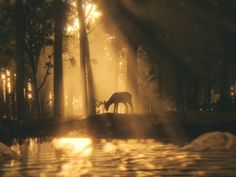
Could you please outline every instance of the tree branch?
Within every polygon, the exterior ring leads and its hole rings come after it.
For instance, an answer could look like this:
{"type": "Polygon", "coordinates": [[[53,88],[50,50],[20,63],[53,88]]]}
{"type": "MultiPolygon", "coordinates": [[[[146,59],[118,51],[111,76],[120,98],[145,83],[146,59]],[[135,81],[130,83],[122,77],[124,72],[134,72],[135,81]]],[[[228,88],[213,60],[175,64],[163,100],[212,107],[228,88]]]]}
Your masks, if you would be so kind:
{"type": "Polygon", "coordinates": [[[46,63],[47,67],[47,69],[43,80],[39,87],[38,89],[37,87],[37,92],[39,92],[45,83],[47,79],[48,74],[49,76],[49,71],[52,65],[51,66],[51,62],[47,62],[49,63],[46,63]]]}

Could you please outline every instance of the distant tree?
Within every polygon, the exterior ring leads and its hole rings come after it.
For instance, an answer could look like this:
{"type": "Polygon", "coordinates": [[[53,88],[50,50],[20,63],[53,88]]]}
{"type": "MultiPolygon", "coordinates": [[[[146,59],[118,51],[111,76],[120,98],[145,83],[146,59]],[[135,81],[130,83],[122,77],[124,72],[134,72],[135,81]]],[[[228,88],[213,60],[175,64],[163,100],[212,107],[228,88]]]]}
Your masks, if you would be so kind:
{"type": "MultiPolygon", "coordinates": [[[[15,65],[14,60],[16,55],[15,54],[16,48],[15,44],[16,38],[16,29],[15,31],[16,25],[16,19],[14,13],[15,15],[16,9],[15,11],[16,6],[15,2],[7,1],[1,1],[0,4],[0,27],[1,25],[0,32],[0,66],[1,74],[5,73],[5,69],[11,70],[12,76],[15,71],[15,69],[13,66],[15,65]]],[[[3,95],[3,85],[2,78],[0,78],[1,79],[0,84],[0,113],[1,117],[7,113],[7,108],[10,107],[5,101],[3,95]]],[[[10,101],[14,104],[15,102],[15,97],[12,95],[12,97],[7,97],[13,100],[10,101]]],[[[16,91],[12,89],[12,93],[16,91]]],[[[11,107],[15,107],[15,105],[11,105],[11,107]]]]}
{"type": "Polygon", "coordinates": [[[16,77],[17,75],[16,82],[16,90],[17,110],[17,118],[20,120],[24,120],[25,118],[25,108],[24,89],[24,65],[25,61],[24,59],[25,43],[25,39],[24,41],[25,35],[25,29],[26,31],[25,24],[25,19],[23,1],[21,0],[17,0],[15,6],[16,6],[15,10],[16,10],[16,54],[16,77]]]}
{"type": "Polygon", "coordinates": [[[130,90],[133,95],[135,108],[136,111],[139,110],[139,101],[138,84],[138,70],[137,65],[138,67],[137,60],[137,53],[139,45],[139,43],[133,39],[132,38],[128,38],[128,42],[129,46],[128,48],[129,48],[127,56],[127,78],[126,82],[127,90],[130,90]]]}
{"type": "MultiPolygon", "coordinates": [[[[53,32],[52,25],[53,25],[52,14],[52,1],[45,1],[41,0],[36,2],[27,0],[25,1],[19,1],[17,0],[14,7],[14,1],[5,1],[2,14],[3,14],[0,18],[0,22],[3,27],[0,31],[0,40],[2,45],[0,45],[0,53],[11,58],[12,56],[16,56],[16,66],[17,78],[21,77],[16,82],[21,82],[26,88],[27,86],[27,82],[30,80],[33,86],[33,100],[35,100],[38,115],[40,115],[39,100],[38,94],[40,90],[45,82],[45,77],[42,83],[39,84],[37,79],[39,59],[41,50],[45,47],[51,45],[53,40],[52,36],[53,32]],[[18,52],[20,52],[24,59],[21,59],[18,64],[19,56],[18,52]],[[18,36],[15,41],[14,34],[15,32],[18,36]],[[22,72],[17,69],[20,64],[22,72]],[[21,75],[23,74],[22,79],[21,75]],[[21,4],[19,8],[19,4],[21,4]],[[20,34],[24,32],[24,34],[20,34]],[[20,41],[21,36],[21,43],[20,41]],[[21,22],[18,21],[21,20],[21,22]],[[13,22],[16,21],[16,23],[13,22]]],[[[45,76],[49,73],[46,70],[45,76]]],[[[17,83],[16,84],[16,88],[19,87],[17,83]]]]}
{"type": "Polygon", "coordinates": [[[54,45],[54,116],[57,117],[62,117],[64,113],[64,102],[63,83],[63,75],[62,56],[62,51],[63,33],[65,24],[66,4],[67,3],[62,0],[55,0],[54,3],[54,17],[55,21],[54,30],[54,40],[55,38],[54,45]]]}
{"type": "Polygon", "coordinates": [[[48,46],[53,45],[53,37],[52,39],[53,31],[53,23],[52,8],[53,6],[52,1],[45,1],[41,0],[36,2],[34,1],[27,1],[25,4],[25,13],[28,14],[25,20],[26,26],[25,45],[26,43],[26,68],[28,65],[28,73],[27,73],[29,78],[32,82],[33,88],[33,97],[35,101],[36,108],[39,118],[41,114],[40,106],[39,93],[48,75],[48,69],[50,69],[51,64],[49,63],[46,64],[47,68],[44,79],[43,79],[42,83],[38,83],[38,77],[37,79],[38,72],[38,68],[40,56],[42,49],[48,46]]]}
{"type": "Polygon", "coordinates": [[[0,78],[0,118],[2,118],[4,114],[4,108],[5,104],[4,103],[3,88],[3,81],[1,77],[0,78]]]}

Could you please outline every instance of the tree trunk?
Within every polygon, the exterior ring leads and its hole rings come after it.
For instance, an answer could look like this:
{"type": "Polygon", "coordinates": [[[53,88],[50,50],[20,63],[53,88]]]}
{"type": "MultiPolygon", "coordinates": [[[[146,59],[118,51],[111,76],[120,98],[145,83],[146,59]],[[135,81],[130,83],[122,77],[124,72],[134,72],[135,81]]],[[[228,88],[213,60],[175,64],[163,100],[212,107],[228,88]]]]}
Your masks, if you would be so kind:
{"type": "Polygon", "coordinates": [[[181,69],[182,69],[181,67],[177,66],[176,67],[176,107],[178,111],[183,112],[184,110],[184,100],[183,85],[183,77],[181,69]]]}
{"type": "Polygon", "coordinates": [[[119,53],[117,52],[114,59],[114,92],[117,92],[118,91],[118,87],[119,75],[119,53]]]}
{"type": "Polygon", "coordinates": [[[88,94],[87,83],[86,58],[86,53],[87,51],[85,43],[86,43],[86,32],[85,21],[85,17],[84,12],[82,6],[83,1],[82,0],[78,0],[78,5],[77,3],[78,9],[78,13],[80,24],[80,64],[81,72],[82,96],[82,108],[84,112],[85,115],[88,115],[88,94]]]}
{"type": "Polygon", "coordinates": [[[83,97],[82,97],[85,115],[93,115],[96,113],[95,104],[95,100],[94,95],[95,97],[94,88],[92,72],[92,69],[90,61],[89,44],[86,30],[85,19],[84,11],[82,7],[83,2],[82,0],[78,0],[78,10],[80,25],[80,51],[81,69],[81,73],[83,89],[82,88],[83,93],[83,97]]]}
{"type": "Polygon", "coordinates": [[[24,90],[24,57],[25,43],[24,39],[25,35],[25,29],[24,12],[24,8],[21,0],[17,0],[16,3],[16,90],[17,110],[17,119],[20,120],[24,120],[25,118],[25,109],[24,90]]]}
{"type": "Polygon", "coordinates": [[[88,76],[88,100],[89,106],[88,111],[89,115],[95,115],[96,113],[96,106],[95,95],[94,86],[93,77],[92,68],[90,60],[89,45],[87,34],[86,35],[86,44],[85,44],[87,49],[86,56],[88,76]]]}
{"type": "MultiPolygon", "coordinates": [[[[16,104],[15,93],[16,95],[15,88],[15,76],[14,75],[15,71],[12,71],[11,76],[11,80],[10,78],[11,82],[12,90],[11,96],[11,100],[12,114],[13,119],[16,119],[16,104]]],[[[26,111],[26,106],[25,108],[25,113],[26,111]]]]}
{"type": "Polygon", "coordinates": [[[65,12],[64,5],[62,0],[56,0],[55,7],[55,18],[54,37],[55,41],[54,42],[54,116],[57,117],[62,117],[64,113],[64,103],[63,84],[63,75],[62,56],[62,44],[63,36],[64,18],[65,12]]]}
{"type": "Polygon", "coordinates": [[[220,110],[223,111],[227,111],[225,110],[229,109],[230,94],[228,93],[230,93],[229,88],[230,90],[229,74],[229,67],[225,62],[222,66],[222,70],[220,78],[220,110]]]}
{"type": "Polygon", "coordinates": [[[3,85],[2,78],[0,78],[0,118],[2,118],[4,114],[4,103],[5,105],[4,101],[3,90],[3,85]]]}
{"type": "Polygon", "coordinates": [[[199,81],[197,77],[193,75],[193,72],[188,79],[189,79],[188,81],[189,85],[188,92],[189,96],[188,94],[188,110],[198,110],[199,106],[199,100],[198,102],[199,92],[199,81]]]}
{"type": "Polygon", "coordinates": [[[129,46],[134,48],[132,48],[133,50],[128,50],[127,61],[127,90],[129,90],[131,91],[133,100],[134,108],[136,108],[136,113],[139,109],[138,89],[137,74],[137,56],[136,54],[137,50],[137,46],[131,46],[132,44],[129,46]]]}
{"type": "Polygon", "coordinates": [[[211,111],[211,82],[209,78],[207,82],[206,95],[206,102],[207,110],[210,111],[211,111]]]}
{"type": "Polygon", "coordinates": [[[40,102],[39,97],[39,93],[37,89],[38,88],[38,84],[36,76],[36,73],[33,73],[34,77],[33,75],[34,78],[33,81],[32,85],[33,83],[33,91],[34,95],[33,93],[34,102],[36,109],[37,114],[37,118],[41,118],[40,102]]]}

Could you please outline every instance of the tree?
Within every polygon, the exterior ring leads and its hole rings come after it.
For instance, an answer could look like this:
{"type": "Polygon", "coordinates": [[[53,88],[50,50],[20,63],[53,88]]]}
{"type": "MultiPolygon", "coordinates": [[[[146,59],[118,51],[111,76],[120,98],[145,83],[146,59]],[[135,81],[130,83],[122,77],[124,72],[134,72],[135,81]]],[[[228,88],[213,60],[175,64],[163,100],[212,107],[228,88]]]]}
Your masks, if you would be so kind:
{"type": "Polygon", "coordinates": [[[129,45],[130,43],[127,58],[127,80],[126,82],[127,90],[130,90],[133,95],[134,104],[137,111],[138,109],[139,111],[139,105],[138,82],[138,76],[137,59],[137,55],[138,45],[137,43],[132,40],[134,39],[129,39],[128,41],[129,45]]]}
{"type": "Polygon", "coordinates": [[[22,0],[17,0],[15,5],[16,7],[16,53],[16,77],[17,75],[16,82],[16,90],[17,110],[17,118],[20,120],[24,120],[25,118],[25,108],[24,89],[24,59],[25,43],[24,39],[25,35],[25,22],[24,9],[22,0]]]}
{"type": "MultiPolygon", "coordinates": [[[[0,78],[0,117],[2,118],[4,114],[4,105],[5,107],[3,92],[3,81],[1,77],[0,78]]],[[[0,74],[2,74],[1,72],[0,74]]]]}
{"type": "Polygon", "coordinates": [[[132,94],[135,106],[134,106],[137,110],[138,108],[140,103],[138,99],[139,98],[138,89],[138,81],[137,56],[137,52],[138,48],[141,44],[138,38],[137,37],[136,32],[134,29],[131,35],[130,30],[132,26],[129,22],[130,20],[134,20],[135,25],[139,26],[140,25],[136,23],[136,19],[132,17],[132,15],[130,11],[128,11],[127,7],[126,9],[123,3],[119,1],[102,1],[102,5],[100,6],[104,7],[104,13],[107,13],[106,17],[108,21],[115,20],[118,25],[116,25],[118,31],[120,30],[125,38],[128,45],[128,51],[126,59],[127,59],[127,63],[126,84],[126,89],[130,91],[132,94]],[[112,16],[113,18],[109,17],[112,16]]]}
{"type": "Polygon", "coordinates": [[[43,79],[42,83],[38,83],[38,68],[40,56],[42,49],[53,44],[53,40],[52,38],[53,32],[52,23],[53,25],[52,12],[52,4],[50,0],[46,2],[41,0],[36,2],[32,1],[28,1],[25,4],[26,13],[29,14],[25,19],[26,27],[25,43],[26,45],[26,58],[27,56],[26,64],[26,68],[28,65],[27,74],[28,78],[31,82],[33,86],[33,96],[35,104],[38,117],[42,116],[41,115],[40,104],[39,93],[41,89],[47,78],[49,70],[51,65],[50,63],[46,63],[47,67],[47,70],[43,79]]]}
{"type": "Polygon", "coordinates": [[[62,47],[63,35],[63,31],[65,23],[65,12],[66,8],[65,3],[63,0],[55,0],[55,6],[54,4],[55,9],[54,14],[55,21],[54,32],[54,78],[54,116],[57,117],[62,117],[64,113],[64,102],[63,83],[63,75],[62,56],[62,47]]]}
{"type": "MultiPolygon", "coordinates": [[[[44,84],[48,74],[48,68],[45,74],[43,81],[39,85],[37,76],[38,74],[38,66],[40,55],[42,49],[47,46],[52,45],[52,36],[53,32],[52,27],[53,22],[52,17],[52,1],[45,1],[41,0],[37,1],[31,1],[27,0],[22,2],[22,7],[23,11],[21,12],[24,16],[24,23],[20,23],[20,27],[24,26],[24,35],[22,41],[24,38],[24,55],[24,60],[20,63],[24,69],[22,73],[24,78],[22,81],[26,90],[24,97],[27,98],[27,85],[29,80],[33,87],[33,100],[34,100],[37,113],[40,116],[39,92],[44,84]]],[[[20,31],[16,29],[16,23],[13,23],[17,17],[19,19],[18,10],[10,3],[12,2],[7,2],[4,6],[2,14],[3,14],[0,19],[0,23],[4,26],[0,31],[1,38],[0,36],[1,45],[0,49],[4,56],[8,56],[9,59],[13,56],[19,56],[13,47],[15,43],[15,39],[12,39],[13,34],[20,31]]],[[[11,72],[13,76],[14,68],[11,72]]],[[[47,67],[49,65],[46,63],[47,67]]],[[[11,84],[14,86],[14,83],[11,84]]]]}
{"type": "Polygon", "coordinates": [[[81,69],[81,73],[83,89],[82,88],[83,95],[83,99],[82,97],[84,107],[85,115],[92,115],[96,113],[95,105],[93,79],[92,74],[92,70],[90,61],[89,46],[88,38],[86,29],[85,18],[84,10],[82,6],[83,2],[82,0],[78,0],[78,11],[80,26],[80,51],[81,69]]]}

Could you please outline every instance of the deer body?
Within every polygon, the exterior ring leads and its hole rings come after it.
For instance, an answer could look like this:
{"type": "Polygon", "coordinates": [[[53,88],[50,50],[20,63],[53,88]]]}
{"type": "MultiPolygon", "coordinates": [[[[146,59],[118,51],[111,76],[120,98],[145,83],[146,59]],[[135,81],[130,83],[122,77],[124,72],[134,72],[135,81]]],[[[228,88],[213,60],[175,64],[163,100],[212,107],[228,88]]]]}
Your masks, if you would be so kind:
{"type": "Polygon", "coordinates": [[[114,113],[116,114],[118,111],[118,107],[119,103],[123,103],[125,105],[126,109],[126,113],[128,113],[128,105],[130,105],[132,112],[133,113],[132,97],[130,93],[128,92],[115,92],[109,99],[108,101],[104,101],[104,103],[106,111],[108,111],[109,107],[113,104],[114,104],[114,113]]]}

